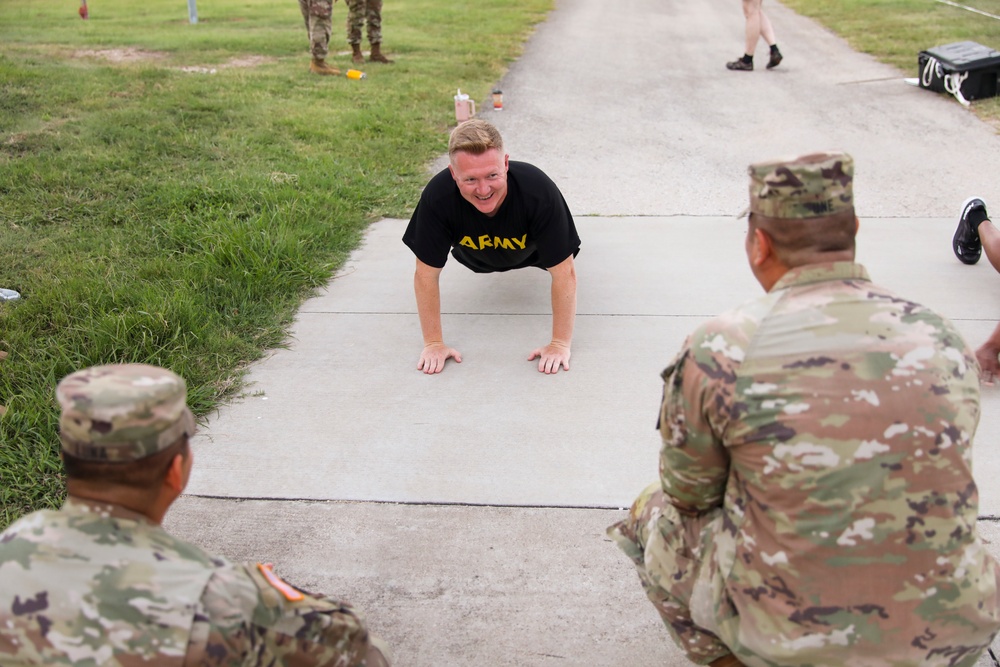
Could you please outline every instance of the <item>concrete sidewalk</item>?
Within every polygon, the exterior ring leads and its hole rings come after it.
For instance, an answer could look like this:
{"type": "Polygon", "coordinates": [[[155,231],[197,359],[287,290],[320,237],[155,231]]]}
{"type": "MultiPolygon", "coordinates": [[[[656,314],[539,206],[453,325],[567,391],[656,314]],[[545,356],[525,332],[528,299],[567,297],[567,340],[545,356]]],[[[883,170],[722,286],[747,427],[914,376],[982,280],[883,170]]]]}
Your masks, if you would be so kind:
{"type": "MultiPolygon", "coordinates": [[[[224,410],[201,439],[189,494],[249,498],[324,499],[484,505],[627,508],[638,491],[655,476],[659,438],[654,428],[662,386],[659,373],[697,322],[761,293],[747,268],[743,248],[744,224],[731,218],[582,218],[577,225],[587,245],[576,263],[581,282],[572,370],[553,376],[540,375],[526,354],[547,339],[550,327],[549,276],[542,270],[480,276],[453,266],[442,273],[445,338],[462,351],[465,359],[432,378],[414,370],[421,338],[411,292],[412,256],[400,240],[406,221],[384,220],[372,226],[362,247],[323,294],[305,303],[298,316],[291,345],[253,369],[254,394],[224,410]],[[643,255],[663,254],[668,261],[645,261],[643,255]],[[256,473],[266,459],[267,475],[256,473]]],[[[1000,301],[1000,280],[988,280],[992,267],[961,265],[950,253],[952,219],[906,219],[863,223],[858,255],[877,281],[949,315],[969,341],[985,340],[995,322],[979,318],[983,296],[1000,301]]],[[[984,391],[981,433],[976,452],[983,510],[1000,509],[1000,489],[987,482],[1000,468],[997,449],[987,445],[1000,417],[1000,392],[984,391]]]]}
{"type": "MultiPolygon", "coordinates": [[[[233,558],[272,561],[291,582],[346,597],[367,612],[372,628],[393,646],[399,666],[689,664],[669,640],[630,566],[602,532],[655,476],[659,436],[653,429],[662,385],[658,375],[695,324],[760,293],[743,256],[744,223],[733,218],[746,202],[746,164],[757,159],[830,148],[849,150],[856,158],[860,258],[877,281],[950,316],[973,346],[982,342],[1000,316],[1000,281],[986,261],[968,268],[951,256],[950,243],[959,204],[972,193],[1000,203],[1000,137],[951,100],[905,85],[899,73],[851,50],[840,39],[773,2],[767,5],[786,59],[777,70],[736,73],[723,68],[742,48],[742,16],[731,0],[623,0],[561,0],[502,82],[505,110],[481,114],[499,125],[512,159],[535,163],[556,180],[576,217],[581,237],[579,308],[571,371],[544,377],[524,358],[549,337],[548,275],[538,270],[482,277],[450,264],[442,275],[445,340],[463,352],[464,361],[431,378],[414,370],[422,342],[412,292],[413,257],[400,240],[405,220],[384,220],[372,225],[363,245],[324,292],[302,306],[288,346],[252,368],[250,394],[213,417],[195,443],[196,465],[188,491],[168,517],[168,530],[233,558]]],[[[999,475],[1000,389],[987,390],[975,453],[983,516],[1000,517],[1000,490],[988,482],[999,475]]],[[[985,536],[1000,539],[996,524],[982,521],[985,536]]]]}

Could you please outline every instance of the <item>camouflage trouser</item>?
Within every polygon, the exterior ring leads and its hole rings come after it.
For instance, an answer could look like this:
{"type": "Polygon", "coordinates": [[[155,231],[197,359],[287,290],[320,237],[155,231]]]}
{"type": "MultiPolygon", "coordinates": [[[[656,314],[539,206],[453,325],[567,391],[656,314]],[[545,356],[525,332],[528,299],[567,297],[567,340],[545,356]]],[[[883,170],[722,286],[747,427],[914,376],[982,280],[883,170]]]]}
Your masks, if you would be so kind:
{"type": "Polygon", "coordinates": [[[713,533],[721,526],[721,509],[696,517],[684,517],[666,499],[658,482],[643,491],[633,505],[627,519],[608,527],[608,534],[634,563],[646,594],[661,616],[673,639],[693,663],[705,664],[731,653],[730,649],[713,633],[697,625],[692,618],[691,599],[696,583],[703,589],[704,579],[712,575],[706,559],[713,533]]]}
{"type": "Polygon", "coordinates": [[[367,19],[367,36],[370,44],[380,44],[382,40],[381,29],[381,18],[382,0],[346,0],[349,10],[346,26],[348,43],[352,45],[361,44],[361,30],[367,19]]]}
{"type": "Polygon", "coordinates": [[[300,9],[304,19],[310,42],[310,52],[314,59],[326,59],[328,52],[328,46],[332,28],[332,10],[333,0],[299,0],[300,9]]]}

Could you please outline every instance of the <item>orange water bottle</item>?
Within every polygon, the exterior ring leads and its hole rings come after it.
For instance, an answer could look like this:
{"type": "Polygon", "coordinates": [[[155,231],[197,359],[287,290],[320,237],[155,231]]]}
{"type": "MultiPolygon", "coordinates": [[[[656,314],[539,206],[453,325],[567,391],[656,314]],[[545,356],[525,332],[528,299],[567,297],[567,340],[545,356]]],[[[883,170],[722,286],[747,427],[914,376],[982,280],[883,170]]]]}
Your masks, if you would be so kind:
{"type": "Polygon", "coordinates": [[[359,70],[353,69],[349,69],[346,73],[346,77],[350,79],[357,80],[366,79],[366,74],[359,70]]]}

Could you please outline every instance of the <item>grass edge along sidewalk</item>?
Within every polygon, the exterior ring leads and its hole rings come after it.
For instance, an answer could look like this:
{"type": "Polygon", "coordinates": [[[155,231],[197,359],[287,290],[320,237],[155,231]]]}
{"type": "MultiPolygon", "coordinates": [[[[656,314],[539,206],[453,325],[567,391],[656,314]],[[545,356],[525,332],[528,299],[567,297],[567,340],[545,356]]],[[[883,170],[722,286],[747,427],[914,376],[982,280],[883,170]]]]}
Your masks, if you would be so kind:
{"type": "MultiPolygon", "coordinates": [[[[384,45],[395,65],[366,64],[368,77],[361,81],[309,75],[307,41],[297,3],[282,0],[219,0],[200,8],[198,25],[188,25],[183,5],[171,0],[102,0],[83,22],[70,4],[9,0],[0,5],[0,233],[0,285],[19,291],[23,299],[0,305],[0,349],[10,354],[0,367],[0,403],[8,408],[0,419],[0,529],[30,510],[60,505],[64,491],[58,452],[55,382],[73,370],[98,363],[143,362],[169,367],[188,379],[192,405],[199,416],[241,391],[244,368],[267,350],[282,345],[297,307],[317,288],[325,284],[357,244],[370,220],[408,215],[426,179],[426,165],[445,150],[456,87],[483,101],[552,6],[551,0],[465,2],[421,0],[387,4],[383,13],[384,45]]],[[[329,62],[343,70],[352,66],[343,31],[344,4],[336,4],[329,62]]]]}
{"type": "MultiPolygon", "coordinates": [[[[801,15],[815,20],[846,40],[853,49],[870,54],[885,63],[895,66],[906,77],[918,77],[917,55],[921,50],[961,41],[973,41],[1000,51],[1000,13],[1000,0],[959,0],[947,3],[936,0],[780,0],[785,6],[801,15]]],[[[971,111],[1000,132],[1000,96],[972,102],[971,111]]]]}

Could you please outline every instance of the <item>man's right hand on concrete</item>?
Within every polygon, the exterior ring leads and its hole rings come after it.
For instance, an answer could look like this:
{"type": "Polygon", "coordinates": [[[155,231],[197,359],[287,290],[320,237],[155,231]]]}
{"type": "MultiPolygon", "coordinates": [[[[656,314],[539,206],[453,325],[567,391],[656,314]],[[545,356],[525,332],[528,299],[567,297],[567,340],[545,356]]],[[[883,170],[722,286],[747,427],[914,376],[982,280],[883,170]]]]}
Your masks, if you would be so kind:
{"type": "Polygon", "coordinates": [[[455,349],[449,347],[442,343],[426,344],[421,354],[417,367],[417,369],[422,371],[426,374],[434,374],[439,373],[444,369],[447,359],[452,358],[460,364],[462,360],[461,353],[455,349]]]}

